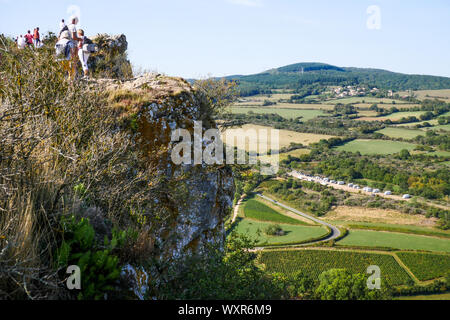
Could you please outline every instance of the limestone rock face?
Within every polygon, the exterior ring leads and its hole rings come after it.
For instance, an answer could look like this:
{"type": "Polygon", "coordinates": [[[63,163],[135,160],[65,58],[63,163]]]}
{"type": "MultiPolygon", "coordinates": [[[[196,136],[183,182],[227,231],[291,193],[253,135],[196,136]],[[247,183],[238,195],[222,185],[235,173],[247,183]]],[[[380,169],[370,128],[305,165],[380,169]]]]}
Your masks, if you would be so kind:
{"type": "Polygon", "coordinates": [[[124,81],[105,79],[96,82],[114,95],[114,100],[122,118],[131,117],[135,125],[134,134],[131,138],[143,151],[142,163],[152,169],[152,180],[164,181],[163,185],[171,186],[167,190],[154,192],[154,209],[161,212],[165,215],[157,225],[150,220],[149,224],[154,228],[155,253],[162,264],[202,251],[206,244],[222,244],[225,238],[224,219],[230,213],[234,196],[234,182],[231,168],[225,165],[192,165],[177,165],[172,162],[171,157],[174,145],[171,141],[173,130],[182,128],[188,130],[193,138],[194,128],[194,121],[203,121],[203,131],[217,127],[215,123],[208,115],[208,108],[189,83],[182,79],[153,74],[147,74],[130,80],[124,81]]]}
{"type": "Polygon", "coordinates": [[[129,78],[132,74],[132,68],[127,56],[128,43],[125,34],[118,35],[98,34],[90,39],[99,46],[99,52],[92,54],[88,61],[89,68],[93,75],[104,77],[120,79],[129,78]]]}
{"type": "Polygon", "coordinates": [[[97,43],[100,47],[102,49],[111,51],[116,50],[117,52],[122,54],[126,52],[128,48],[128,44],[126,36],[123,34],[117,35],[99,34],[90,39],[95,43],[97,43]]]}

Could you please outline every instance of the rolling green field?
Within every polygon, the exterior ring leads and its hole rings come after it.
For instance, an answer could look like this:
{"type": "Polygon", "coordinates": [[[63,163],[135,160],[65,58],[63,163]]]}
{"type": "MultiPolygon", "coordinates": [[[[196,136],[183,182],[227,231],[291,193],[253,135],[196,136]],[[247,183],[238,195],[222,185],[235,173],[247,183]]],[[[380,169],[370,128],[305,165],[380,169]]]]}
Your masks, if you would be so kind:
{"type": "Polygon", "coordinates": [[[443,130],[446,131],[450,131],[450,124],[445,124],[447,125],[440,125],[432,126],[434,127],[428,129],[432,130],[437,131],[443,130]]]}
{"type": "Polygon", "coordinates": [[[446,157],[450,157],[450,152],[448,151],[435,151],[437,152],[432,152],[425,154],[431,156],[446,157]]]}
{"type": "Polygon", "coordinates": [[[393,256],[385,254],[342,251],[328,250],[278,250],[274,251],[262,251],[259,261],[266,266],[266,270],[270,272],[279,272],[289,276],[300,270],[305,271],[316,278],[323,272],[335,268],[343,268],[348,270],[353,273],[366,273],[368,267],[372,265],[376,265],[380,267],[383,277],[390,285],[401,285],[406,283],[410,278],[406,271],[397,263],[393,256]]]}
{"type": "Polygon", "coordinates": [[[397,112],[384,117],[380,117],[379,119],[385,120],[389,119],[394,121],[395,120],[400,120],[400,119],[414,116],[420,119],[420,116],[426,113],[425,111],[417,111],[413,112],[397,112]]]}
{"type": "Polygon", "coordinates": [[[446,276],[447,273],[450,272],[450,255],[438,254],[423,253],[409,252],[400,252],[396,254],[402,261],[412,272],[419,280],[424,281],[430,280],[446,276]]]}
{"type": "Polygon", "coordinates": [[[349,235],[337,243],[340,245],[371,247],[381,247],[408,250],[420,250],[444,252],[450,252],[450,240],[446,239],[429,237],[417,235],[374,231],[360,230],[350,230],[349,235]]]}
{"type": "Polygon", "coordinates": [[[415,149],[416,145],[409,143],[396,141],[374,140],[368,140],[358,139],[349,142],[336,148],[341,151],[354,152],[359,152],[364,155],[375,154],[392,154],[397,153],[404,149],[411,151],[415,149]]]}
{"type": "Polygon", "coordinates": [[[249,112],[260,114],[277,114],[284,118],[289,119],[294,119],[302,116],[302,120],[305,121],[316,118],[320,116],[325,116],[326,114],[321,110],[296,109],[286,108],[287,109],[281,108],[273,108],[259,107],[249,108],[239,107],[235,107],[230,110],[236,114],[246,114],[249,112]]]}
{"type": "Polygon", "coordinates": [[[331,220],[323,219],[330,223],[341,226],[345,226],[351,229],[359,229],[379,231],[384,231],[402,233],[409,233],[413,234],[433,236],[445,238],[450,238],[450,232],[435,228],[426,227],[411,225],[392,224],[384,223],[359,222],[355,221],[349,221],[331,220]]]}
{"type": "MultiPolygon", "coordinates": [[[[386,116],[378,117],[361,117],[356,120],[365,121],[384,121],[388,120],[395,121],[401,120],[402,118],[415,117],[420,120],[420,116],[424,114],[425,112],[426,111],[422,111],[410,112],[407,111],[403,112],[397,112],[386,116]]],[[[412,126],[418,123],[419,122],[415,123],[409,123],[410,126],[412,126]]]]}
{"type": "Polygon", "coordinates": [[[280,223],[287,224],[302,225],[306,225],[301,221],[297,220],[281,214],[257,200],[255,199],[250,199],[245,202],[244,207],[244,213],[247,218],[254,219],[259,221],[280,223]]]}
{"type": "Polygon", "coordinates": [[[336,104],[340,103],[345,104],[375,104],[375,103],[379,104],[383,103],[384,104],[393,104],[393,101],[395,101],[395,105],[400,105],[406,102],[399,100],[385,98],[367,97],[350,97],[346,98],[342,98],[325,101],[327,102],[325,103],[336,104]]]}
{"type": "Polygon", "coordinates": [[[418,129],[414,129],[396,128],[389,127],[378,131],[377,132],[392,138],[415,139],[413,138],[415,138],[420,135],[425,136],[426,133],[423,131],[418,129]]]}
{"type": "Polygon", "coordinates": [[[428,300],[450,300],[450,293],[445,293],[443,294],[424,295],[410,296],[402,296],[396,299],[397,300],[415,300],[419,301],[428,300]]]}
{"type": "Polygon", "coordinates": [[[247,219],[243,219],[237,223],[235,230],[237,233],[247,235],[252,239],[257,241],[259,246],[285,244],[296,244],[310,239],[314,239],[325,235],[329,232],[325,228],[317,226],[308,226],[285,224],[279,224],[286,233],[284,236],[269,236],[264,233],[265,229],[274,223],[263,222],[247,219]]]}
{"type": "MultiPolygon", "coordinates": [[[[382,103],[384,104],[379,104],[379,107],[381,107],[385,109],[390,109],[394,107],[400,110],[405,109],[417,108],[421,106],[417,104],[404,103],[400,104],[401,103],[396,104],[388,103],[382,103]]],[[[359,103],[354,105],[360,109],[362,109],[360,108],[366,109],[370,108],[373,104],[374,103],[359,103]]]]}

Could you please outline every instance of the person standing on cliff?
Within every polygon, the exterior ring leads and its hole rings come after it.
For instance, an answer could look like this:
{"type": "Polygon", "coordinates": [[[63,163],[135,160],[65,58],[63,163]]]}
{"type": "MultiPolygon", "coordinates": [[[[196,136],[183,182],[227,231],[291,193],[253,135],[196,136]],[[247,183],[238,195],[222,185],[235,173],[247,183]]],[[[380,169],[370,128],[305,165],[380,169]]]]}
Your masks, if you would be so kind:
{"type": "Polygon", "coordinates": [[[83,39],[78,37],[77,29],[76,26],[78,22],[79,21],[77,17],[73,17],[71,20],[72,23],[68,26],[69,33],[71,38],[76,44],[72,49],[71,56],[70,69],[71,69],[70,73],[70,77],[72,80],[75,79],[77,72],[78,55],[79,45],[80,41],[82,43],[83,39]]]}
{"type": "Polygon", "coordinates": [[[84,49],[84,45],[85,45],[87,41],[86,40],[87,38],[85,36],[84,30],[80,29],[78,31],[78,37],[82,40],[80,41],[79,42],[78,49],[78,53],[79,57],[82,67],[84,75],[84,78],[87,79],[88,77],[88,71],[89,71],[87,63],[90,55],[89,51],[84,49]]]}
{"type": "Polygon", "coordinates": [[[25,49],[26,45],[26,40],[21,34],[19,38],[18,36],[17,43],[17,45],[19,49],[25,49]]]}
{"type": "Polygon", "coordinates": [[[34,31],[33,40],[35,48],[38,48],[40,45],[40,38],[39,27],[37,27],[34,31]]]}
{"type": "Polygon", "coordinates": [[[27,45],[31,47],[33,44],[33,35],[32,35],[30,30],[28,30],[28,32],[25,36],[26,41],[27,45]]]}

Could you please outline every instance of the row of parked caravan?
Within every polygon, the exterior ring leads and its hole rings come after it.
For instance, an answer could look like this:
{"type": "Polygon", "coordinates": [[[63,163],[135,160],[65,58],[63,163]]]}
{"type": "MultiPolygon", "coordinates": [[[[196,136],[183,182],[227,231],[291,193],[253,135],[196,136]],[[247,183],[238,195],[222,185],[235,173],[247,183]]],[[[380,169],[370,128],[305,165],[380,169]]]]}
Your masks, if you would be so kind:
{"type": "MultiPolygon", "coordinates": [[[[305,179],[311,182],[315,181],[315,180],[319,182],[323,185],[333,184],[343,186],[346,184],[344,181],[340,181],[332,180],[328,178],[324,178],[317,176],[314,177],[308,174],[301,173],[297,171],[294,171],[294,174],[300,177],[303,176],[307,178],[305,179]]],[[[357,190],[362,190],[369,193],[374,194],[374,195],[382,193],[383,192],[379,189],[368,187],[361,187],[356,184],[351,183],[347,184],[348,187],[357,190]]],[[[392,191],[388,190],[383,193],[388,196],[393,194],[392,191]]],[[[407,194],[406,194],[401,198],[406,199],[411,199],[411,195],[407,194]]]]}

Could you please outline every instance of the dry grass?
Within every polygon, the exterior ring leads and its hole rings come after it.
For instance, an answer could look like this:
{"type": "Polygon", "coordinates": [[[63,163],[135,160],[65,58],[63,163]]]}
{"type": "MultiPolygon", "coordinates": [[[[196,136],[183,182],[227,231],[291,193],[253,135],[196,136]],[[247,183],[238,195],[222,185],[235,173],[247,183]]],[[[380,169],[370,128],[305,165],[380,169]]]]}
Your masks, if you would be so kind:
{"type": "MultiPolygon", "coordinates": [[[[301,133],[293,131],[285,130],[279,130],[279,149],[289,147],[291,143],[300,143],[304,145],[309,145],[313,143],[316,143],[323,139],[329,139],[335,136],[327,135],[316,134],[306,133],[301,133]]],[[[247,124],[239,128],[231,128],[226,130],[222,135],[222,139],[226,142],[226,133],[231,131],[231,134],[237,134],[238,130],[243,129],[245,133],[249,130],[255,130],[256,133],[260,132],[260,130],[267,130],[269,138],[267,139],[261,139],[258,136],[258,144],[261,143],[267,142],[269,150],[271,148],[271,144],[270,133],[273,128],[269,127],[251,124],[247,124]]],[[[246,150],[251,150],[247,142],[246,146],[246,150]]]]}
{"type": "Polygon", "coordinates": [[[25,50],[16,54],[3,56],[0,67],[2,80],[0,90],[0,255],[0,299],[53,299],[64,295],[55,266],[55,253],[63,236],[59,228],[60,218],[65,215],[81,213],[76,203],[77,197],[75,187],[80,181],[84,181],[84,188],[91,193],[97,204],[112,208],[104,214],[115,223],[121,215],[117,202],[129,187],[125,181],[117,185],[119,177],[127,175],[129,168],[117,164],[126,159],[130,145],[126,132],[118,131],[114,111],[104,107],[104,95],[80,82],[71,83],[65,80],[61,66],[53,60],[53,50],[44,49],[37,54],[25,50]]]}
{"type": "Polygon", "coordinates": [[[427,218],[421,215],[413,215],[397,212],[399,211],[371,208],[355,207],[340,206],[331,212],[326,216],[327,220],[336,221],[361,222],[379,223],[403,225],[432,227],[436,225],[437,219],[433,218],[427,218]]]}
{"type": "MultiPolygon", "coordinates": [[[[446,100],[448,103],[450,100],[450,89],[443,89],[441,90],[425,90],[413,91],[414,95],[420,100],[431,99],[435,99],[446,100]]],[[[410,92],[404,91],[403,92],[399,92],[400,97],[401,96],[410,94],[410,92]]]]}

